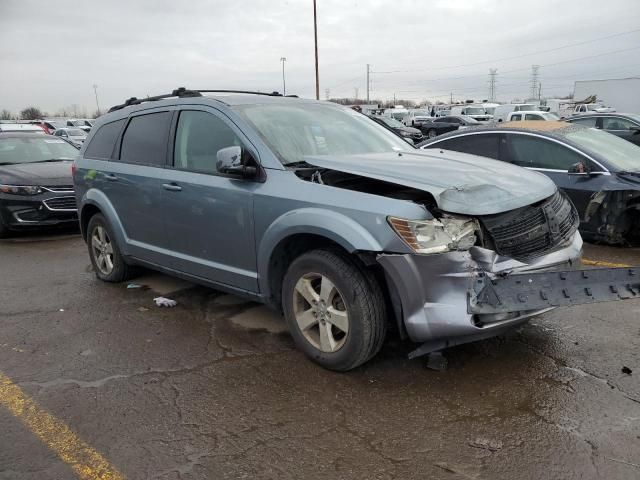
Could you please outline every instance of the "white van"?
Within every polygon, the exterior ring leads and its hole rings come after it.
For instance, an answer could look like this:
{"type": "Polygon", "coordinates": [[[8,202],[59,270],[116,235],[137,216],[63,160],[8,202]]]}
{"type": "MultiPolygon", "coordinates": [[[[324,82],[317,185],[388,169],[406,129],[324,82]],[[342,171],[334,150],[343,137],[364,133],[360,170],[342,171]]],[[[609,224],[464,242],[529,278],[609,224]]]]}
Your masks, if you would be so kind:
{"type": "Polygon", "coordinates": [[[538,105],[529,103],[530,104],[506,104],[497,106],[494,111],[493,121],[498,122],[508,121],[508,117],[509,113],[513,112],[526,111],[539,111],[538,105]]]}
{"type": "Polygon", "coordinates": [[[392,118],[402,123],[404,119],[410,112],[405,107],[400,105],[393,108],[384,109],[383,116],[392,118]]]}
{"type": "Polygon", "coordinates": [[[531,120],[538,121],[559,121],[560,119],[556,114],[548,112],[538,111],[520,111],[508,113],[507,122],[518,121],[527,121],[531,120]]]}
{"type": "Polygon", "coordinates": [[[493,117],[485,112],[485,108],[481,105],[476,105],[471,104],[467,105],[460,105],[452,106],[450,115],[465,115],[470,117],[480,122],[486,122],[492,119],[493,117]]]}

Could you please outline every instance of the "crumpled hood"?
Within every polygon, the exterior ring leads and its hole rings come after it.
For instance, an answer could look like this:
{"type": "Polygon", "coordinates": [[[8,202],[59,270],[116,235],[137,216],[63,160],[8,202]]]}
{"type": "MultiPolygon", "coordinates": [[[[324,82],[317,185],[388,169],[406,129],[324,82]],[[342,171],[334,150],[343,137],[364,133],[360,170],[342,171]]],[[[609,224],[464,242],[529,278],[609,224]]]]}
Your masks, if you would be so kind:
{"type": "Polygon", "coordinates": [[[59,162],[35,163],[26,163],[0,166],[0,183],[15,185],[73,185],[71,170],[72,161],[61,161],[59,162]]]}
{"type": "Polygon", "coordinates": [[[503,162],[467,154],[436,149],[425,151],[412,151],[336,156],[332,155],[303,157],[305,161],[316,166],[372,178],[429,192],[433,195],[440,209],[447,212],[470,215],[489,215],[515,209],[540,201],[552,195],[556,190],[555,184],[545,175],[503,162]]]}

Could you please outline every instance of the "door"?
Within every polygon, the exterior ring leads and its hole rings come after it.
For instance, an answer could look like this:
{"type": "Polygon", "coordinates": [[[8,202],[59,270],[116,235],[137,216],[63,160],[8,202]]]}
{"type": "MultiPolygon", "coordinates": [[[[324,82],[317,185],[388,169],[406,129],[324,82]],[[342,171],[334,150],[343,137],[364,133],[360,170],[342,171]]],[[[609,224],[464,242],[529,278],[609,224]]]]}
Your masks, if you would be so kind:
{"type": "Polygon", "coordinates": [[[602,125],[602,129],[608,132],[633,143],[640,145],[640,125],[639,125],[632,121],[621,117],[607,116],[605,117],[601,117],[602,125]]]}
{"type": "MultiPolygon", "coordinates": [[[[173,111],[156,111],[130,117],[120,141],[116,148],[115,158],[109,162],[105,162],[104,167],[97,176],[101,189],[113,206],[121,222],[129,249],[132,255],[143,260],[165,266],[168,262],[168,244],[164,227],[163,212],[161,204],[162,178],[166,170],[168,136],[173,111]]],[[[110,125],[103,125],[92,141],[90,149],[103,129],[110,125]]]]}
{"type": "Polygon", "coordinates": [[[492,133],[475,133],[473,134],[461,135],[428,145],[427,148],[432,148],[443,149],[472,154],[498,160],[500,156],[500,144],[504,134],[492,133]]]}
{"type": "Polygon", "coordinates": [[[603,172],[603,169],[579,152],[559,142],[543,137],[513,132],[508,132],[506,146],[501,152],[502,159],[511,163],[546,174],[555,182],[557,186],[566,192],[576,206],[582,221],[589,201],[594,193],[601,190],[609,177],[596,172],[603,172]],[[589,166],[594,175],[570,175],[567,170],[573,165],[580,162],[589,166]]]}
{"type": "Polygon", "coordinates": [[[180,111],[175,131],[173,153],[172,181],[164,184],[162,192],[163,198],[163,209],[174,269],[215,282],[254,292],[258,290],[254,238],[253,205],[253,192],[258,184],[250,180],[234,179],[221,175],[216,169],[217,153],[220,149],[236,145],[248,150],[257,159],[255,151],[246,138],[228,118],[216,110],[202,110],[195,109],[180,111]]]}

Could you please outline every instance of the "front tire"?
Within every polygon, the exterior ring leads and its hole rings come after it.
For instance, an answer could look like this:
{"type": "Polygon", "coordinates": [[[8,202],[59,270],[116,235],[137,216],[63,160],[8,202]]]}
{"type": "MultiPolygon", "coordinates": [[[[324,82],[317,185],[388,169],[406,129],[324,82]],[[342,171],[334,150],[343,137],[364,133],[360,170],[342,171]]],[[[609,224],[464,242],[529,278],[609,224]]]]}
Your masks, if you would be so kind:
{"type": "Polygon", "coordinates": [[[106,221],[102,214],[96,214],[90,219],[87,230],[87,243],[89,251],[89,255],[96,275],[102,281],[115,283],[124,281],[130,278],[132,274],[131,267],[125,263],[117,244],[111,228],[106,221]]]}
{"type": "Polygon", "coordinates": [[[386,313],[384,299],[380,286],[373,276],[346,254],[333,250],[318,249],[303,254],[292,262],[283,280],[282,299],[284,314],[290,331],[298,348],[315,362],[327,369],[338,371],[348,371],[362,364],[371,358],[380,350],[386,334],[386,313]]]}

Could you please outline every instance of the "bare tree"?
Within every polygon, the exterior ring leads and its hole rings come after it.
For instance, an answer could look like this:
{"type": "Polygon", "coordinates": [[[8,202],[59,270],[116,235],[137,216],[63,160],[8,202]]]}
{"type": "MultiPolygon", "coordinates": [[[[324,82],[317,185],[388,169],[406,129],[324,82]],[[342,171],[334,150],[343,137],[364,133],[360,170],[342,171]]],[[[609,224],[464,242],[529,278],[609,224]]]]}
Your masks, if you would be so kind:
{"type": "Polygon", "coordinates": [[[34,120],[42,118],[43,115],[40,109],[36,107],[28,107],[26,108],[20,112],[20,115],[21,119],[28,120],[34,120]]]}
{"type": "Polygon", "coordinates": [[[14,117],[12,113],[8,110],[4,109],[0,112],[0,120],[12,120],[14,117]]]}

